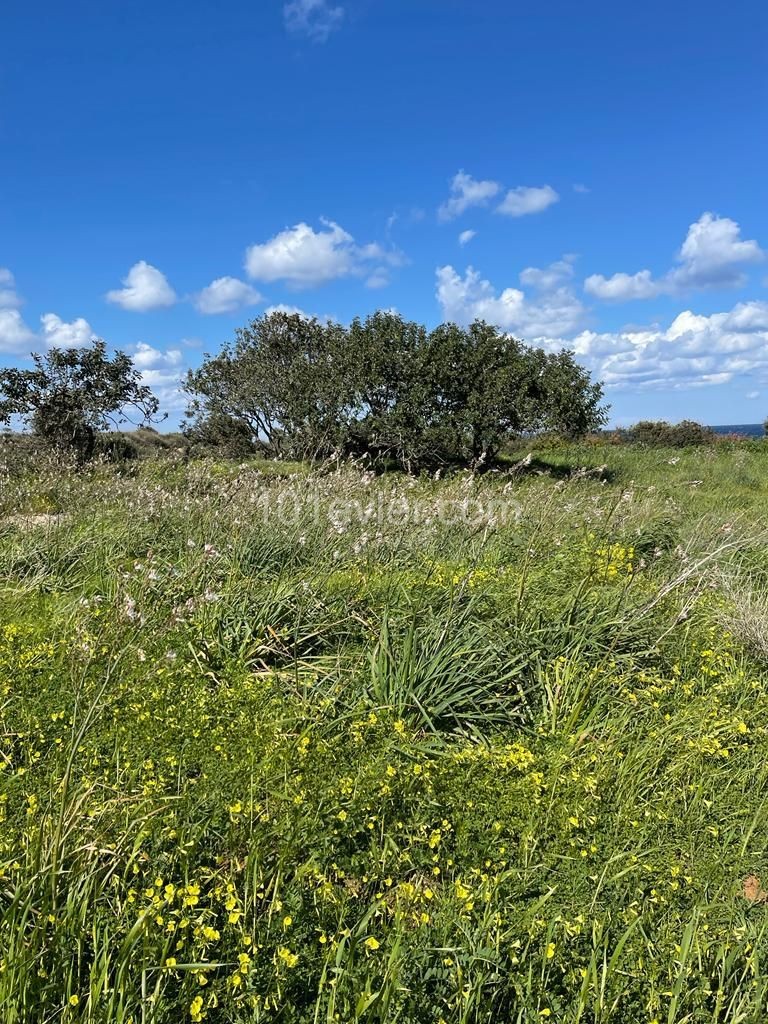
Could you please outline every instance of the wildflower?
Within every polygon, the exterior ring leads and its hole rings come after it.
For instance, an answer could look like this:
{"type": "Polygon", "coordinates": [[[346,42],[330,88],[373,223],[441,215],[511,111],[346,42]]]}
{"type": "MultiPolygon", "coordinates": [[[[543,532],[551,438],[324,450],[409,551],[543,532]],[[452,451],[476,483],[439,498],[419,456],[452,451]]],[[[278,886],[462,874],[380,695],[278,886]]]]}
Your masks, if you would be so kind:
{"type": "Polygon", "coordinates": [[[196,996],[190,1004],[189,1010],[191,1019],[195,1024],[203,1020],[202,1008],[203,1006],[203,1000],[201,996],[196,996]]]}
{"type": "Polygon", "coordinates": [[[376,938],[370,935],[365,941],[364,945],[369,951],[374,951],[380,948],[380,944],[376,938]]]}
{"type": "Polygon", "coordinates": [[[299,958],[297,954],[285,947],[279,947],[277,957],[284,963],[287,968],[292,969],[297,966],[299,958]]]}
{"type": "Polygon", "coordinates": [[[79,996],[76,994],[72,994],[69,999],[69,1005],[73,1007],[77,1006],[79,1003],[79,996]]]}

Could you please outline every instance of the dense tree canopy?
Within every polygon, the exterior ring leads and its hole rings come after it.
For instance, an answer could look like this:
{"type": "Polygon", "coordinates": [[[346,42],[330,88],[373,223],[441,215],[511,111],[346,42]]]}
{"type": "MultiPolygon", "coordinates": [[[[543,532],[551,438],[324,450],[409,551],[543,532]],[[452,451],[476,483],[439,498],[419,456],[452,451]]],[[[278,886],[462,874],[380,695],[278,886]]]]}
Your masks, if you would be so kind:
{"type": "Polygon", "coordinates": [[[70,451],[81,461],[87,460],[93,453],[97,433],[125,421],[127,408],[135,411],[141,422],[147,422],[158,412],[158,401],[149,388],[141,382],[141,376],[128,355],[117,351],[110,359],[103,340],[81,348],[62,349],[54,348],[44,354],[33,354],[33,369],[8,368],[0,371],[0,423],[8,423],[16,416],[21,417],[36,435],[58,450],[70,451]]]}
{"type": "Polygon", "coordinates": [[[459,462],[478,466],[494,458],[505,442],[526,432],[555,430],[573,437],[599,427],[605,420],[601,388],[566,350],[552,354],[526,345],[480,320],[465,328],[446,323],[431,331],[392,312],[377,312],[364,320],[356,319],[348,327],[278,312],[257,318],[236,333],[236,341],[189,372],[184,386],[190,397],[188,430],[193,434],[210,432],[211,423],[241,424],[271,455],[298,458],[321,458],[333,452],[367,454],[378,459],[393,459],[410,470],[459,462]]]}

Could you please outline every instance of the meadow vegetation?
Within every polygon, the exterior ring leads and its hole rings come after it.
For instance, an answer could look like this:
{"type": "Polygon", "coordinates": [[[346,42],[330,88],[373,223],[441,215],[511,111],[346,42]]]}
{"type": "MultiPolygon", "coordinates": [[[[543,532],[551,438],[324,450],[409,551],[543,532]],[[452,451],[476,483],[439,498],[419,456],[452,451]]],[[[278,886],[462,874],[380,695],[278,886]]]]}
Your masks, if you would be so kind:
{"type": "Polygon", "coordinates": [[[372,473],[352,464],[149,460],[70,471],[59,459],[7,460],[0,501],[0,1013],[7,1024],[47,1021],[134,1024],[357,1021],[444,1024],[479,1022],[757,1022],[765,1019],[768,985],[766,966],[768,703],[765,510],[768,447],[745,442],[693,450],[569,443],[518,451],[497,472],[441,478],[372,473]]]}

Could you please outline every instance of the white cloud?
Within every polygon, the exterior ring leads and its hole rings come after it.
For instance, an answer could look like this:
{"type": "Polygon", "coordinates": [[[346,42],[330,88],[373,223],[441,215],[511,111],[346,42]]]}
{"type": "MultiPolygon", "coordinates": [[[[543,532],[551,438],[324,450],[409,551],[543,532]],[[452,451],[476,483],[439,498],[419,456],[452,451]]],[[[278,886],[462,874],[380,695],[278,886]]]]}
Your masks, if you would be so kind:
{"type": "Polygon", "coordinates": [[[131,355],[135,367],[143,372],[176,372],[183,362],[182,352],[178,349],[160,350],[140,341],[134,348],[131,355]]]}
{"type": "Polygon", "coordinates": [[[226,276],[214,280],[195,297],[194,304],[198,311],[204,314],[220,314],[234,312],[243,307],[257,304],[262,301],[262,297],[256,290],[246,283],[236,278],[226,276]]]}
{"type": "Polygon", "coordinates": [[[585,280],[585,290],[596,297],[610,301],[625,301],[649,298],[662,294],[676,295],[696,289],[738,287],[746,281],[742,266],[760,262],[766,257],[756,240],[741,240],[739,225],[731,219],[706,212],[689,227],[686,238],[677,255],[676,265],[660,278],[655,279],[647,268],[633,274],[619,273],[607,278],[598,274],[592,275],[585,280]]]}
{"type": "Polygon", "coordinates": [[[348,276],[383,273],[384,265],[397,266],[403,263],[403,255],[394,249],[385,249],[376,242],[359,246],[350,234],[333,221],[322,219],[324,230],[316,231],[304,222],[285,229],[264,243],[250,246],[246,251],[245,270],[252,279],[270,282],[281,280],[296,288],[314,287],[348,276]]]}
{"type": "Polygon", "coordinates": [[[654,281],[649,270],[642,270],[632,275],[624,273],[617,273],[608,278],[596,274],[588,276],[584,283],[584,288],[587,293],[608,301],[628,301],[636,299],[646,299],[658,295],[660,290],[659,283],[654,281]]]}
{"type": "Polygon", "coordinates": [[[378,289],[386,287],[390,284],[390,277],[388,271],[383,267],[377,267],[374,271],[367,279],[365,283],[368,288],[374,289],[378,289]]]}
{"type": "Polygon", "coordinates": [[[64,321],[57,314],[47,313],[40,317],[42,327],[40,333],[33,331],[26,323],[16,309],[0,309],[0,352],[21,355],[28,355],[33,351],[54,347],[61,348],[81,347],[90,344],[95,336],[86,319],[78,318],[69,323],[64,321]]]}
{"type": "Polygon", "coordinates": [[[527,267],[519,275],[520,281],[524,286],[534,288],[540,291],[552,291],[565,284],[573,278],[574,272],[573,264],[574,256],[566,256],[544,268],[527,267]]]}
{"type": "Polygon", "coordinates": [[[71,348],[88,346],[94,339],[95,335],[89,323],[84,318],[78,318],[69,323],[64,321],[57,315],[53,313],[47,313],[41,316],[42,330],[42,339],[48,348],[71,348]]]}
{"type": "Polygon", "coordinates": [[[759,398],[761,393],[756,390],[746,393],[744,397],[749,400],[753,400],[759,398]]]}
{"type": "Polygon", "coordinates": [[[27,326],[18,310],[12,309],[0,309],[0,352],[7,354],[29,354],[37,340],[37,335],[27,326]]]}
{"type": "Polygon", "coordinates": [[[666,328],[657,325],[627,328],[617,332],[584,331],[569,339],[562,336],[546,339],[546,345],[553,349],[565,346],[573,349],[580,360],[610,387],[620,389],[679,389],[725,383],[742,374],[757,375],[768,383],[768,303],[754,301],[739,304],[729,311],[705,316],[686,310],[677,315],[666,328]]]}
{"type": "Polygon", "coordinates": [[[341,25],[344,17],[344,9],[340,6],[331,6],[324,0],[292,0],[283,6],[284,23],[289,32],[304,35],[316,42],[321,43],[326,41],[331,33],[341,25]]]}
{"type": "Polygon", "coordinates": [[[6,268],[0,267],[0,309],[11,309],[16,308],[22,305],[22,300],[16,291],[14,275],[6,268]]]}
{"type": "Polygon", "coordinates": [[[437,297],[445,319],[464,324],[478,318],[553,352],[565,347],[574,350],[579,360],[610,388],[636,391],[681,389],[726,383],[746,374],[754,379],[752,383],[768,386],[768,301],[741,302],[725,312],[703,315],[685,309],[665,325],[631,326],[610,333],[583,329],[585,310],[573,290],[574,257],[568,256],[544,268],[528,267],[519,274],[521,288],[511,287],[498,291],[470,266],[462,276],[451,265],[437,268],[437,297]]]}
{"type": "Polygon", "coordinates": [[[681,265],[668,275],[671,284],[678,289],[695,287],[737,286],[745,281],[739,266],[760,262],[766,256],[755,240],[741,240],[739,224],[729,218],[706,212],[694,223],[690,225],[687,236],[679,252],[678,261],[681,265]]]}
{"type": "Polygon", "coordinates": [[[160,402],[161,411],[166,413],[181,412],[185,407],[188,400],[180,388],[181,379],[185,371],[184,359],[181,350],[174,348],[164,351],[140,341],[129,353],[135,367],[141,374],[142,383],[150,387],[160,402]]]}
{"type": "Polygon", "coordinates": [[[579,194],[586,194],[590,193],[591,189],[582,183],[573,183],[573,191],[579,194]]]}
{"type": "Polygon", "coordinates": [[[538,187],[520,186],[509,190],[503,200],[496,208],[496,212],[513,217],[519,217],[541,212],[558,201],[559,197],[558,193],[548,185],[538,187]]]}
{"type": "Polygon", "coordinates": [[[458,237],[459,244],[463,246],[465,245],[475,237],[476,237],[477,231],[470,229],[468,229],[461,232],[458,237]]]}
{"type": "Polygon", "coordinates": [[[281,313],[287,315],[297,315],[307,319],[313,318],[303,310],[295,306],[284,304],[277,304],[264,309],[265,316],[269,316],[275,313],[281,313]]]}
{"type": "Polygon", "coordinates": [[[107,301],[118,305],[127,310],[141,312],[174,305],[177,300],[176,294],[163,273],[143,260],[133,265],[122,282],[124,288],[109,291],[106,296],[107,301]]]}
{"type": "Polygon", "coordinates": [[[501,184],[491,180],[476,180],[461,169],[454,177],[451,183],[451,197],[438,208],[438,219],[444,222],[454,219],[471,207],[487,205],[490,200],[498,194],[501,189],[501,184]]]}
{"type": "Polygon", "coordinates": [[[55,313],[46,313],[40,317],[42,328],[38,334],[30,328],[23,319],[17,308],[23,304],[16,290],[14,276],[7,268],[0,268],[0,352],[27,355],[32,351],[45,347],[71,348],[87,345],[93,340],[94,334],[88,322],[82,318],[78,318],[69,323],[64,321],[55,313]]]}
{"type": "Polygon", "coordinates": [[[497,293],[492,284],[469,266],[462,278],[450,264],[437,269],[437,297],[444,319],[462,324],[468,323],[475,319],[482,319],[531,341],[553,333],[564,334],[578,329],[584,318],[584,307],[574,293],[571,283],[573,269],[569,260],[561,260],[545,269],[526,268],[520,276],[521,283],[537,292],[534,298],[517,288],[509,287],[497,293]]]}

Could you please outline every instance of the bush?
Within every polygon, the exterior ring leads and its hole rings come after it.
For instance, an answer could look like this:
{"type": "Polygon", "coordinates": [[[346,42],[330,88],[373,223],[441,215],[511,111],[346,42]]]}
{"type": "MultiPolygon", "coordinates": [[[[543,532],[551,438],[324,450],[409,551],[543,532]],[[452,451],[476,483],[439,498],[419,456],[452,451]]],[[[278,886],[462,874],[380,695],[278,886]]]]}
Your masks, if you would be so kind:
{"type": "Polygon", "coordinates": [[[718,436],[711,428],[690,420],[684,420],[676,424],[670,424],[665,421],[641,421],[623,432],[627,440],[649,446],[672,447],[683,447],[714,444],[718,436]]]}
{"type": "Polygon", "coordinates": [[[107,461],[114,463],[133,460],[139,457],[139,448],[131,438],[121,432],[109,432],[96,436],[94,450],[95,457],[101,457],[107,461]]]}
{"type": "Polygon", "coordinates": [[[251,432],[244,422],[223,412],[213,412],[187,427],[184,434],[184,440],[191,445],[192,453],[196,455],[215,453],[228,458],[239,459],[254,455],[258,449],[252,438],[251,432]]]}

